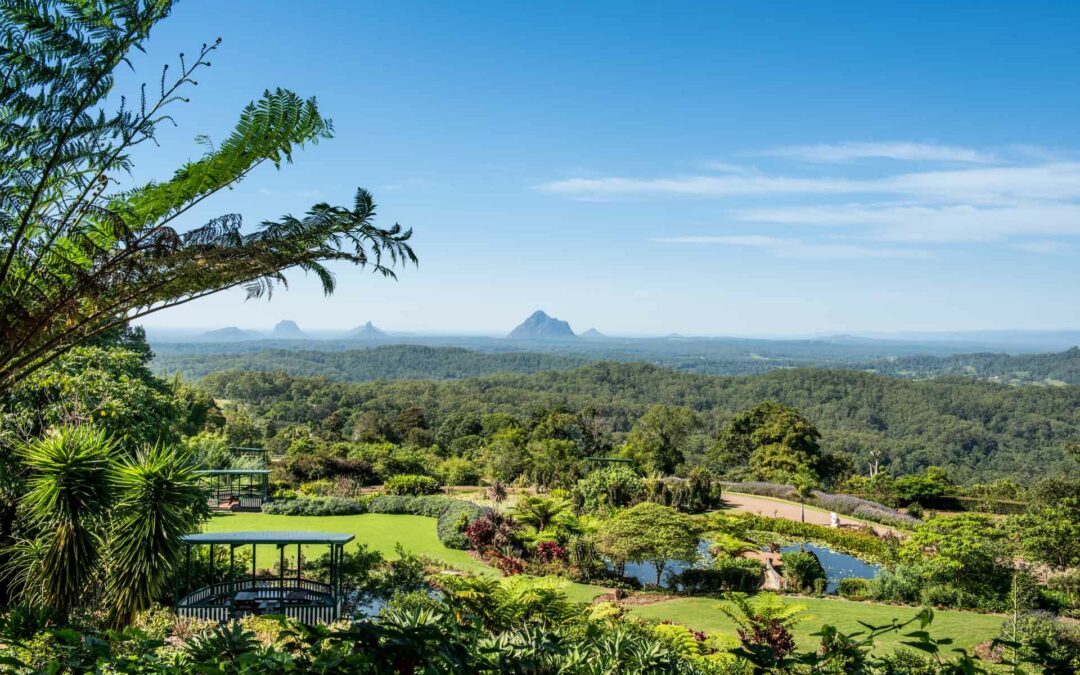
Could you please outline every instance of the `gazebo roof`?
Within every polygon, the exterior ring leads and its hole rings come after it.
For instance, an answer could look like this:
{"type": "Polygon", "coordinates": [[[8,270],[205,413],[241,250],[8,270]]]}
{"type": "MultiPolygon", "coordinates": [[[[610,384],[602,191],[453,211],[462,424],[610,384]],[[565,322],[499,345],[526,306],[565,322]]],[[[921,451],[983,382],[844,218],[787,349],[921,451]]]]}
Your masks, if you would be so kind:
{"type": "Polygon", "coordinates": [[[190,544],[232,544],[236,545],[247,544],[270,544],[281,545],[302,544],[331,545],[348,543],[355,538],[354,534],[311,531],[241,531],[235,532],[203,533],[186,535],[181,538],[183,542],[190,544]]]}
{"type": "Polygon", "coordinates": [[[267,475],[271,473],[270,470],[264,469],[215,469],[211,470],[201,470],[196,473],[204,475],[267,475]]]}

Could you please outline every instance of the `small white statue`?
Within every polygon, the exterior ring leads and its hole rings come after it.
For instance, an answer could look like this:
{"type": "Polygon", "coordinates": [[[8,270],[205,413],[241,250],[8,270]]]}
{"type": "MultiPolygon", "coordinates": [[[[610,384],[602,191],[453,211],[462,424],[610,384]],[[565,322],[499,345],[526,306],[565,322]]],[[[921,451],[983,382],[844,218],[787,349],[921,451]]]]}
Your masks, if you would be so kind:
{"type": "Polygon", "coordinates": [[[831,511],[830,516],[830,527],[835,528],[839,528],[839,519],[837,513],[831,511]]]}

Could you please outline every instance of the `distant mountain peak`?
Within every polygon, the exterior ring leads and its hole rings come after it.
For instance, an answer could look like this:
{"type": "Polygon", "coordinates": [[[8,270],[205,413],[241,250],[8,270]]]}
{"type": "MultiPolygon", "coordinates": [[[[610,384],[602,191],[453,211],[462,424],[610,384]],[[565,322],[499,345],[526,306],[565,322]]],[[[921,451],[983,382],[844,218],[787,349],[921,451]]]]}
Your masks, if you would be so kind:
{"type": "Polygon", "coordinates": [[[289,320],[280,320],[274,327],[272,331],[272,337],[282,339],[297,339],[305,337],[303,332],[295,321],[289,320]]]}
{"type": "Polygon", "coordinates": [[[261,336],[258,332],[244,329],[234,326],[214,330],[201,334],[197,339],[203,341],[219,342],[249,340],[255,340],[260,338],[261,336]]]}
{"type": "Polygon", "coordinates": [[[537,310],[511,332],[508,337],[512,339],[563,339],[576,337],[568,322],[551,317],[542,310],[537,310]]]}
{"type": "Polygon", "coordinates": [[[370,339],[386,337],[386,333],[382,330],[378,328],[369,320],[366,323],[350,332],[349,336],[353,338],[370,339]]]}
{"type": "Polygon", "coordinates": [[[598,331],[596,328],[589,328],[578,336],[586,339],[602,339],[607,337],[607,336],[598,331]]]}

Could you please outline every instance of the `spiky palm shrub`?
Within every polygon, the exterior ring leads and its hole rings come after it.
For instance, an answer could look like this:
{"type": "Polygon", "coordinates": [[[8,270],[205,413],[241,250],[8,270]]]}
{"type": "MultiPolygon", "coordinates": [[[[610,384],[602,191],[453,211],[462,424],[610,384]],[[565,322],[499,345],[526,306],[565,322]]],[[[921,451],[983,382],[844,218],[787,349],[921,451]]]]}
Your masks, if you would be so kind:
{"type": "Polygon", "coordinates": [[[186,453],[173,448],[159,446],[142,450],[133,457],[120,462],[112,478],[118,499],[111,512],[109,549],[110,565],[106,590],[112,624],[119,626],[126,624],[136,612],[146,609],[166,592],[182,551],[181,536],[194,530],[206,509],[205,493],[200,485],[194,464],[186,453]]]}
{"type": "Polygon", "coordinates": [[[104,522],[112,497],[114,444],[101,432],[88,427],[62,429],[24,447],[20,453],[22,461],[32,472],[27,482],[28,490],[22,501],[30,528],[37,534],[35,543],[23,542],[15,548],[15,556],[9,564],[14,568],[32,563],[15,573],[24,592],[64,613],[70,611],[80,600],[99,563],[104,522]]]}

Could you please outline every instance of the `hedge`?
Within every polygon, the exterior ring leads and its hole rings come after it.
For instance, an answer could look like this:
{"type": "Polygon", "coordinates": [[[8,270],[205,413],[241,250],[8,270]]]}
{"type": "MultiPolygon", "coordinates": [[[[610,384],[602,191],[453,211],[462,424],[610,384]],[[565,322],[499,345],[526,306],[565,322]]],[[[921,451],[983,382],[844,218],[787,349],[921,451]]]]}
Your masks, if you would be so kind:
{"type": "Polygon", "coordinates": [[[689,568],[676,577],[676,584],[682,588],[683,592],[692,595],[712,594],[732,591],[751,593],[758,591],[764,581],[764,567],[758,560],[744,558],[733,558],[729,559],[718,559],[712,568],[707,569],[689,568]]]}
{"type": "Polygon", "coordinates": [[[485,510],[476,504],[439,495],[418,496],[398,495],[379,495],[367,501],[367,510],[372,513],[419,515],[437,519],[437,532],[439,540],[448,548],[464,550],[469,549],[469,542],[463,531],[466,526],[481,515],[485,510]]]}
{"type": "Polygon", "coordinates": [[[263,505],[263,512],[272,515],[303,516],[321,516],[362,514],[366,512],[365,504],[361,500],[339,497],[312,497],[302,496],[293,498],[272,500],[263,505]]]}
{"type": "Polygon", "coordinates": [[[399,474],[386,479],[383,487],[385,492],[390,495],[409,495],[413,496],[432,495],[439,492],[441,486],[438,480],[429,476],[410,474],[399,474]]]}
{"type": "Polygon", "coordinates": [[[789,537],[816,541],[827,544],[841,552],[848,553],[871,561],[888,562],[895,558],[895,549],[889,540],[878,537],[871,533],[831,527],[747,513],[737,515],[745,524],[748,530],[759,530],[789,537]]]}

